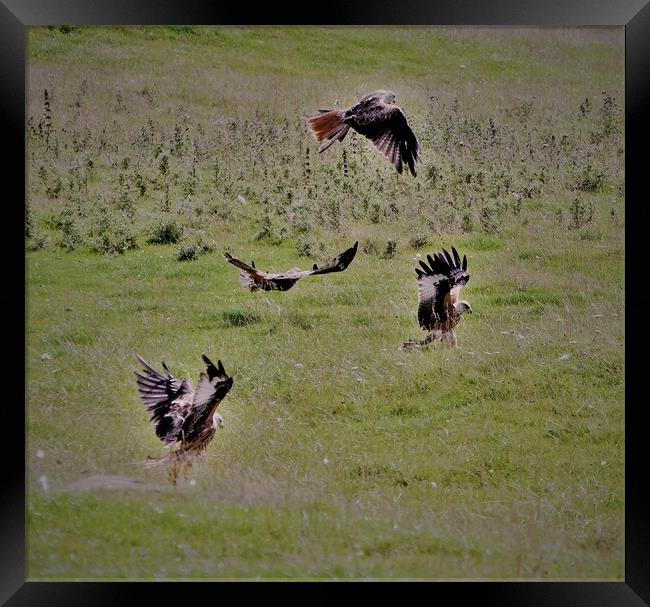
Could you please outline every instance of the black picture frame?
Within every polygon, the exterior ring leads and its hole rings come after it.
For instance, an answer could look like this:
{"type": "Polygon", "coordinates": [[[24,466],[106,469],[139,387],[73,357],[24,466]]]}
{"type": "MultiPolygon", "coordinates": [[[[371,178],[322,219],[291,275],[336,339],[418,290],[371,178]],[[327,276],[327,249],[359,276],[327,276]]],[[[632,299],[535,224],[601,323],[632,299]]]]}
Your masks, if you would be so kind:
{"type": "MultiPolygon", "coordinates": [[[[490,3],[481,0],[429,1],[321,2],[308,5],[266,3],[252,10],[251,5],[194,0],[94,0],[0,0],[0,82],[5,150],[4,181],[12,186],[5,203],[5,221],[10,224],[5,233],[22,261],[5,260],[4,289],[0,290],[5,332],[11,332],[4,368],[2,425],[4,449],[2,489],[0,495],[0,603],[13,607],[39,605],[119,605],[152,600],[160,604],[189,599],[181,583],[50,583],[26,582],[25,547],[25,410],[18,404],[26,400],[18,379],[27,381],[25,367],[25,266],[23,235],[24,213],[19,202],[25,195],[24,147],[26,27],[33,25],[217,24],[422,25],[484,25],[541,26],[616,25],[625,27],[626,75],[625,113],[626,117],[626,285],[637,286],[642,281],[647,208],[643,185],[648,162],[645,148],[648,132],[647,109],[650,105],[650,7],[647,0],[502,0],[490,3]]],[[[648,298],[640,289],[626,307],[626,389],[625,582],[438,582],[427,588],[432,597],[460,604],[467,598],[500,605],[647,606],[650,596],[649,506],[646,493],[649,475],[646,470],[643,383],[633,367],[643,368],[646,325],[643,316],[648,298]]],[[[336,588],[319,583],[319,591],[331,592],[336,588]]],[[[401,587],[382,587],[382,591],[405,590],[401,587]]],[[[215,601],[221,596],[208,589],[215,601]]]]}

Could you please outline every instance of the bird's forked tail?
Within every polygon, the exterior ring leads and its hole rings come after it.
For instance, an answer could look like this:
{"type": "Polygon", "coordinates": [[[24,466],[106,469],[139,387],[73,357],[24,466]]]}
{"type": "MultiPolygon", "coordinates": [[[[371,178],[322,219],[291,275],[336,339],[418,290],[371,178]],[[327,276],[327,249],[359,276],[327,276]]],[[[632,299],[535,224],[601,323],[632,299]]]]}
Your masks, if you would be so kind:
{"type": "Polygon", "coordinates": [[[309,118],[309,126],[317,141],[322,142],[318,151],[322,152],[332,145],[336,141],[342,141],[346,135],[350,127],[343,122],[344,112],[335,110],[321,110],[321,114],[315,117],[309,118]]]}

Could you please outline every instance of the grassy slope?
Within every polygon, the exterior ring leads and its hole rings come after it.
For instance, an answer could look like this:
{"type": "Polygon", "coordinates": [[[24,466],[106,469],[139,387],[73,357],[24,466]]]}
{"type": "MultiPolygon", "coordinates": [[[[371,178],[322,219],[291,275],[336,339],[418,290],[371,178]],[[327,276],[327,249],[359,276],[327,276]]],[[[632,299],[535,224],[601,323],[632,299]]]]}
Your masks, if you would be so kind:
{"type": "MultiPolygon", "coordinates": [[[[515,213],[502,211],[495,231],[472,206],[473,228],[465,232],[445,201],[451,194],[479,202],[488,197],[481,185],[459,189],[458,171],[480,172],[480,159],[456,147],[445,156],[439,137],[422,138],[432,149],[417,180],[397,179],[371,154],[351,166],[364,178],[359,190],[338,182],[332,172],[340,166],[340,152],[313,162],[313,186],[343,199],[340,226],[311,225],[323,259],[356,239],[399,240],[398,255],[389,260],[361,252],[346,273],[304,280],[292,292],[252,295],[238,287],[236,272],[219,257],[222,247],[254,257],[259,267],[285,269],[297,264],[296,231],[285,234],[280,245],[254,240],[267,185],[262,168],[278,183],[308,197],[298,179],[302,150],[284,161],[272,139],[263,141],[259,158],[248,158],[249,134],[243,133],[223,144],[248,171],[237,178],[238,163],[225,164],[229,185],[209,185],[210,161],[205,159],[192,205],[216,198],[229,212],[196,221],[179,205],[170,210],[186,223],[186,233],[199,232],[217,242],[216,252],[185,264],[174,260],[175,246],[145,245],[117,257],[93,254],[83,247],[67,253],[50,244],[28,254],[28,432],[29,498],[28,554],[29,577],[470,577],[623,578],[623,206],[620,157],[616,144],[592,153],[608,170],[608,182],[598,191],[581,195],[595,206],[594,220],[583,230],[566,230],[568,162],[548,167],[560,185],[544,186],[515,213]],[[133,382],[134,351],[196,381],[202,352],[222,358],[236,385],[221,407],[226,424],[188,480],[170,489],[163,469],[141,464],[163,452],[138,401],[133,382]],[[403,338],[416,335],[414,257],[452,242],[469,257],[471,280],[464,293],[476,312],[459,327],[460,348],[412,353],[396,351],[403,338]],[[430,244],[418,250],[407,246],[408,234],[425,223],[412,209],[414,199],[448,222],[429,233],[430,244]],[[393,199],[400,213],[369,221],[354,205],[365,187],[382,210],[393,199]],[[120,491],[73,485],[96,474],[144,481],[120,491]],[[438,191],[428,190],[424,177],[432,157],[443,179],[438,191]],[[234,205],[234,194],[248,187],[246,208],[234,205]]],[[[98,152],[88,186],[92,195],[109,197],[118,186],[118,168],[126,152],[148,181],[147,194],[137,199],[133,225],[143,229],[160,204],[158,162],[127,146],[150,117],[169,137],[179,116],[211,133],[221,117],[249,118],[268,108],[271,121],[309,112],[339,95],[350,104],[354,92],[389,86],[418,126],[434,92],[442,121],[458,97],[463,109],[453,129],[490,108],[511,142],[525,141],[528,125],[515,110],[535,95],[531,126],[587,139],[598,117],[585,124],[576,117],[579,102],[609,89],[622,104],[622,48],[618,34],[585,32],[539,33],[401,30],[182,30],[113,28],[63,33],[41,29],[31,31],[28,116],[42,116],[41,89],[51,90],[55,130],[83,123],[93,139],[105,127],[120,150],[98,152]],[[84,78],[88,86],[79,113],[73,104],[84,78]],[[129,110],[115,111],[117,90],[129,110]]],[[[38,166],[63,176],[93,147],[72,153],[69,130],[57,132],[62,149],[57,158],[33,142],[29,188],[37,227],[47,233],[47,216],[67,201],[66,192],[53,200],[35,176],[38,166]]],[[[514,162],[503,143],[486,160],[507,168],[514,162]]],[[[177,195],[190,160],[169,156],[181,177],[170,186],[177,195]]],[[[310,145],[308,134],[286,136],[296,146],[310,145]]]]}

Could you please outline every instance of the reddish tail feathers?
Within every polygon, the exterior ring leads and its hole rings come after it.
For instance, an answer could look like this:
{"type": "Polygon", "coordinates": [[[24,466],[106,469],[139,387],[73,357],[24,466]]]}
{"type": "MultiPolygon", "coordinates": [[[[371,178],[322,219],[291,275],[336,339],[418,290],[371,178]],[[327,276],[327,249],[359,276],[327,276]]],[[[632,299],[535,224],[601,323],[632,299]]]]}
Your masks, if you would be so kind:
{"type": "Polygon", "coordinates": [[[322,111],[321,115],[313,117],[309,119],[309,126],[318,142],[322,142],[318,151],[322,152],[332,145],[336,141],[342,141],[346,135],[350,127],[343,122],[343,113],[334,109],[329,111],[322,111]]]}

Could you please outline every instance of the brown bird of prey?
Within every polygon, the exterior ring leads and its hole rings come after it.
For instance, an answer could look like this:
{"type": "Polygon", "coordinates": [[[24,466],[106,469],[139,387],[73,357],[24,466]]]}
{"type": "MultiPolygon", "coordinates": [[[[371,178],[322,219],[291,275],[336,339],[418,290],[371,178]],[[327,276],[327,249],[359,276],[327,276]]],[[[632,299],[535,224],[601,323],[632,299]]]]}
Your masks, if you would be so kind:
{"type": "Polygon", "coordinates": [[[457,337],[453,329],[459,322],[464,312],[472,312],[471,306],[467,301],[459,299],[460,290],[469,280],[466,256],[463,256],[462,262],[456,249],[452,246],[453,258],[448,251],[443,248],[442,253],[427,256],[428,265],[420,260],[420,265],[422,269],[416,268],[419,295],[418,310],[418,320],[421,328],[431,333],[423,340],[409,340],[401,346],[407,349],[446,339],[451,345],[457,345],[457,337]]]}
{"type": "Polygon", "coordinates": [[[329,148],[335,141],[342,141],[351,128],[368,138],[374,145],[394,166],[398,173],[402,173],[404,163],[408,165],[411,175],[416,176],[415,163],[419,161],[419,143],[401,109],[394,105],[395,93],[387,90],[378,90],[363,97],[357,104],[346,110],[319,110],[320,115],[309,118],[309,126],[314,136],[321,144],[318,151],[322,152],[329,148]]]}
{"type": "Polygon", "coordinates": [[[186,463],[186,474],[191,462],[188,456],[202,453],[214,436],[217,429],[223,427],[223,418],[215,410],[232,387],[233,379],[227,375],[220,360],[216,367],[205,355],[201,356],[207,367],[207,372],[201,372],[196,391],[187,379],[180,380],[174,377],[163,361],[164,373],[160,373],[140,357],[135,355],[144,368],[141,372],[135,372],[139,395],[145,404],[146,410],[152,414],[151,419],[157,435],[167,447],[176,447],[170,454],[171,468],[170,477],[175,485],[180,465],[186,463]]]}
{"type": "Polygon", "coordinates": [[[295,267],[283,273],[265,273],[255,268],[254,262],[249,265],[234,257],[226,251],[224,255],[228,262],[240,268],[240,284],[252,291],[263,290],[267,291],[272,290],[285,291],[293,287],[298,280],[304,277],[344,271],[355,257],[358,245],[358,240],[354,245],[323,266],[313,265],[312,270],[301,270],[295,267]]]}

